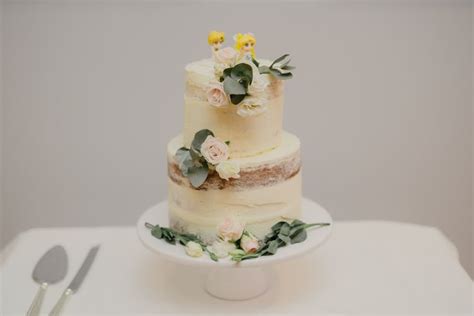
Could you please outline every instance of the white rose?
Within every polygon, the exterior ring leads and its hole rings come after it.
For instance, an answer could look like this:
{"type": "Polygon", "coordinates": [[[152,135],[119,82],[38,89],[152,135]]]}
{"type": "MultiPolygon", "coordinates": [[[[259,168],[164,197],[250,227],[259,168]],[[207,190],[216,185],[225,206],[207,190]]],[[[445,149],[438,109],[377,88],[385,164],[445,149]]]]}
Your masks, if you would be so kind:
{"type": "Polygon", "coordinates": [[[234,65],[237,57],[237,53],[235,49],[231,47],[226,47],[215,52],[214,57],[215,62],[220,64],[224,64],[230,66],[234,65]]]}
{"type": "Polygon", "coordinates": [[[207,248],[219,258],[224,258],[228,256],[230,252],[236,249],[236,247],[234,243],[229,242],[221,240],[216,240],[212,245],[207,248]]]}
{"type": "Polygon", "coordinates": [[[213,106],[218,107],[224,106],[224,105],[228,104],[228,99],[227,95],[224,90],[223,87],[222,83],[211,83],[208,89],[207,90],[207,99],[209,103],[213,106]]]}
{"type": "Polygon", "coordinates": [[[227,160],[229,157],[229,153],[228,146],[223,142],[217,138],[209,135],[206,139],[201,146],[201,153],[208,163],[215,165],[227,160]]]}
{"type": "Polygon", "coordinates": [[[245,233],[242,237],[240,241],[240,247],[247,253],[255,253],[259,248],[259,242],[257,238],[253,235],[249,233],[245,233]]]}
{"type": "Polygon", "coordinates": [[[201,257],[203,254],[203,250],[200,244],[197,243],[193,241],[190,241],[186,244],[185,249],[186,254],[192,257],[201,257]]]}
{"type": "Polygon", "coordinates": [[[248,96],[244,98],[242,102],[238,104],[237,109],[237,114],[242,117],[248,117],[258,115],[266,111],[267,109],[266,100],[262,100],[258,98],[250,96],[248,96]]]}
{"type": "Polygon", "coordinates": [[[228,160],[229,161],[224,161],[218,164],[216,168],[217,173],[218,173],[220,178],[227,180],[231,178],[238,178],[240,177],[239,172],[240,174],[240,167],[238,163],[234,161],[228,160]]]}
{"type": "Polygon", "coordinates": [[[225,241],[229,242],[236,241],[240,239],[244,230],[244,225],[238,221],[234,219],[230,218],[226,218],[218,227],[218,235],[225,241]]]}

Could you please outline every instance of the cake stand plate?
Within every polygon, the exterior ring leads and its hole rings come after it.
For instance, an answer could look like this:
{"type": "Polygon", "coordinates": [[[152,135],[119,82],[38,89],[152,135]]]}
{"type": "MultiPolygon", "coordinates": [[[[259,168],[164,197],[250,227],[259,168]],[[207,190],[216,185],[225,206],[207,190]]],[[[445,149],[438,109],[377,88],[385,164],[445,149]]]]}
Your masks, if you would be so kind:
{"type": "Polygon", "coordinates": [[[325,242],[331,233],[333,224],[332,219],[328,212],[316,203],[303,197],[302,206],[302,215],[300,219],[307,223],[324,222],[332,224],[321,228],[308,228],[308,236],[305,242],[280,248],[274,256],[265,256],[236,263],[228,258],[221,259],[217,262],[213,261],[205,254],[199,258],[192,258],[186,254],[183,245],[171,245],[152,236],[149,229],[145,227],[145,222],[166,227],[169,226],[167,201],[163,201],[146,211],[138,220],[137,229],[139,238],[146,247],[166,259],[179,264],[208,268],[208,272],[205,287],[208,293],[218,298],[230,300],[243,300],[252,298],[262,294],[268,289],[270,276],[269,277],[270,266],[276,263],[286,261],[307,254],[325,242]],[[230,288],[228,284],[234,284],[230,288]]]}

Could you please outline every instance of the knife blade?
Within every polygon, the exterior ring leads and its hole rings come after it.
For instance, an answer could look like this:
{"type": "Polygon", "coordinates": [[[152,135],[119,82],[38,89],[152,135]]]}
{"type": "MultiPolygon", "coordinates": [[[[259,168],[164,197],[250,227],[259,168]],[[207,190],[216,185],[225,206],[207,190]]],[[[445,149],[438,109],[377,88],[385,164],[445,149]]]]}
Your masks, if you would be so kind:
{"type": "Polygon", "coordinates": [[[98,245],[90,249],[86,257],[78,271],[73,279],[69,285],[63,293],[58,301],[51,311],[49,316],[56,316],[60,315],[63,308],[69,296],[75,293],[80,287],[88,273],[95,259],[100,246],[98,245]]]}
{"type": "Polygon", "coordinates": [[[42,304],[46,291],[49,286],[63,280],[67,272],[68,260],[66,252],[63,246],[57,245],[50,249],[40,258],[35,267],[32,274],[33,280],[40,285],[36,295],[26,315],[31,316],[39,315],[42,304]]]}
{"type": "Polygon", "coordinates": [[[96,246],[92,248],[91,248],[88,254],[74,278],[71,282],[68,287],[73,293],[77,291],[81,285],[87,275],[88,272],[91,266],[94,261],[100,246],[96,246]]]}

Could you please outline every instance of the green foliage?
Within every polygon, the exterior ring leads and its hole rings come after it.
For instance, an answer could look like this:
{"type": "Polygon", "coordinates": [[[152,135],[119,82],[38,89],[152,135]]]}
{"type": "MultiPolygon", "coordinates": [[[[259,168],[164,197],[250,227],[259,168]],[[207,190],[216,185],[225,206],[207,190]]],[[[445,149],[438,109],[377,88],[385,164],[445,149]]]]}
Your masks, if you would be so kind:
{"type": "Polygon", "coordinates": [[[207,129],[202,129],[196,133],[191,144],[191,147],[197,151],[200,152],[202,144],[206,139],[209,136],[214,136],[214,133],[211,131],[207,129]]]}
{"type": "MultiPolygon", "coordinates": [[[[281,221],[272,226],[271,231],[265,237],[256,253],[246,253],[240,246],[239,240],[234,243],[238,247],[229,253],[231,260],[236,262],[277,254],[278,248],[302,242],[307,238],[307,229],[311,227],[322,227],[330,225],[329,223],[319,223],[307,224],[299,220],[294,220],[290,223],[285,221],[281,221]]],[[[168,243],[173,245],[180,244],[184,246],[191,241],[198,243],[208,254],[213,261],[218,261],[218,257],[213,252],[209,250],[206,244],[197,236],[193,234],[180,233],[170,228],[161,227],[156,225],[145,223],[145,226],[151,230],[151,234],[157,239],[161,239],[168,243]]],[[[246,231],[243,233],[249,235],[246,231]]]]}
{"type": "Polygon", "coordinates": [[[193,187],[197,188],[201,186],[205,181],[207,178],[209,173],[209,169],[207,163],[204,164],[200,166],[193,166],[188,169],[187,176],[191,183],[193,187]]]}
{"type": "Polygon", "coordinates": [[[260,247],[256,253],[246,254],[242,250],[238,249],[230,253],[232,260],[238,262],[245,260],[257,258],[261,256],[275,255],[279,248],[288,245],[303,242],[307,237],[307,229],[311,227],[322,227],[330,225],[329,223],[321,223],[307,224],[300,220],[295,219],[290,224],[286,221],[281,221],[275,224],[271,228],[271,232],[266,235],[260,247]]]}
{"type": "Polygon", "coordinates": [[[179,167],[181,171],[184,176],[187,176],[189,168],[193,167],[193,160],[190,153],[189,149],[183,147],[178,149],[175,155],[179,167]]]}
{"type": "Polygon", "coordinates": [[[190,148],[182,147],[178,149],[175,155],[179,168],[183,175],[189,179],[192,186],[198,188],[204,183],[208,176],[209,172],[209,167],[206,161],[200,152],[202,145],[208,136],[214,136],[213,132],[207,129],[199,130],[195,135],[190,148]]]}
{"type": "Polygon", "coordinates": [[[151,233],[155,238],[163,240],[170,244],[175,245],[178,243],[184,246],[186,246],[188,242],[192,241],[198,243],[208,254],[213,261],[218,261],[218,257],[212,252],[207,248],[207,246],[197,235],[184,233],[180,233],[170,228],[162,227],[158,225],[153,225],[149,223],[145,223],[145,227],[151,230],[151,233]]]}
{"type": "Polygon", "coordinates": [[[274,60],[270,66],[265,66],[263,65],[258,67],[260,74],[270,74],[278,79],[283,80],[291,79],[293,76],[291,72],[295,67],[290,66],[289,63],[291,59],[289,54],[286,54],[274,60]]]}
{"type": "Polygon", "coordinates": [[[249,64],[245,63],[241,63],[236,65],[232,68],[230,75],[232,78],[237,80],[242,83],[246,82],[247,87],[252,83],[253,77],[253,73],[252,68],[249,64]]]}
{"type": "Polygon", "coordinates": [[[245,94],[239,95],[235,95],[234,94],[230,95],[230,97],[231,103],[236,105],[240,103],[246,96],[246,94],[244,95],[245,94]]]}
{"type": "Polygon", "coordinates": [[[244,99],[247,94],[248,90],[248,86],[252,83],[253,79],[253,74],[252,67],[245,63],[241,63],[229,68],[228,68],[223,71],[223,83],[224,91],[230,96],[231,103],[236,104],[240,103],[244,99]]]}
{"type": "Polygon", "coordinates": [[[231,96],[234,95],[244,95],[248,92],[247,91],[246,87],[237,80],[229,76],[230,77],[225,77],[223,83],[224,91],[231,96]]]}

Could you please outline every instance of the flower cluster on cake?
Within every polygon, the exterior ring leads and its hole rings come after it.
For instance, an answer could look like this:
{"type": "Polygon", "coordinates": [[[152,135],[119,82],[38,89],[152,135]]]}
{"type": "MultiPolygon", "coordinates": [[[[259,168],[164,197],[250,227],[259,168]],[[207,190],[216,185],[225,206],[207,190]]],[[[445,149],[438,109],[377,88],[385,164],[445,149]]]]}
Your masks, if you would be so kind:
{"type": "Polygon", "coordinates": [[[185,68],[185,109],[184,128],[182,134],[171,140],[168,145],[169,205],[170,228],[147,224],[154,236],[165,241],[184,245],[187,254],[196,257],[206,252],[215,260],[229,256],[236,261],[274,254],[279,247],[304,241],[306,237],[306,229],[313,226],[324,227],[325,223],[307,224],[297,219],[301,216],[301,167],[299,138],[282,129],[284,92],[283,81],[292,78],[290,59],[288,53],[272,61],[257,58],[255,53],[256,37],[250,33],[234,35],[234,47],[222,47],[226,37],[223,32],[211,31],[208,36],[208,43],[211,47],[212,57],[188,64],[185,68]]]}

